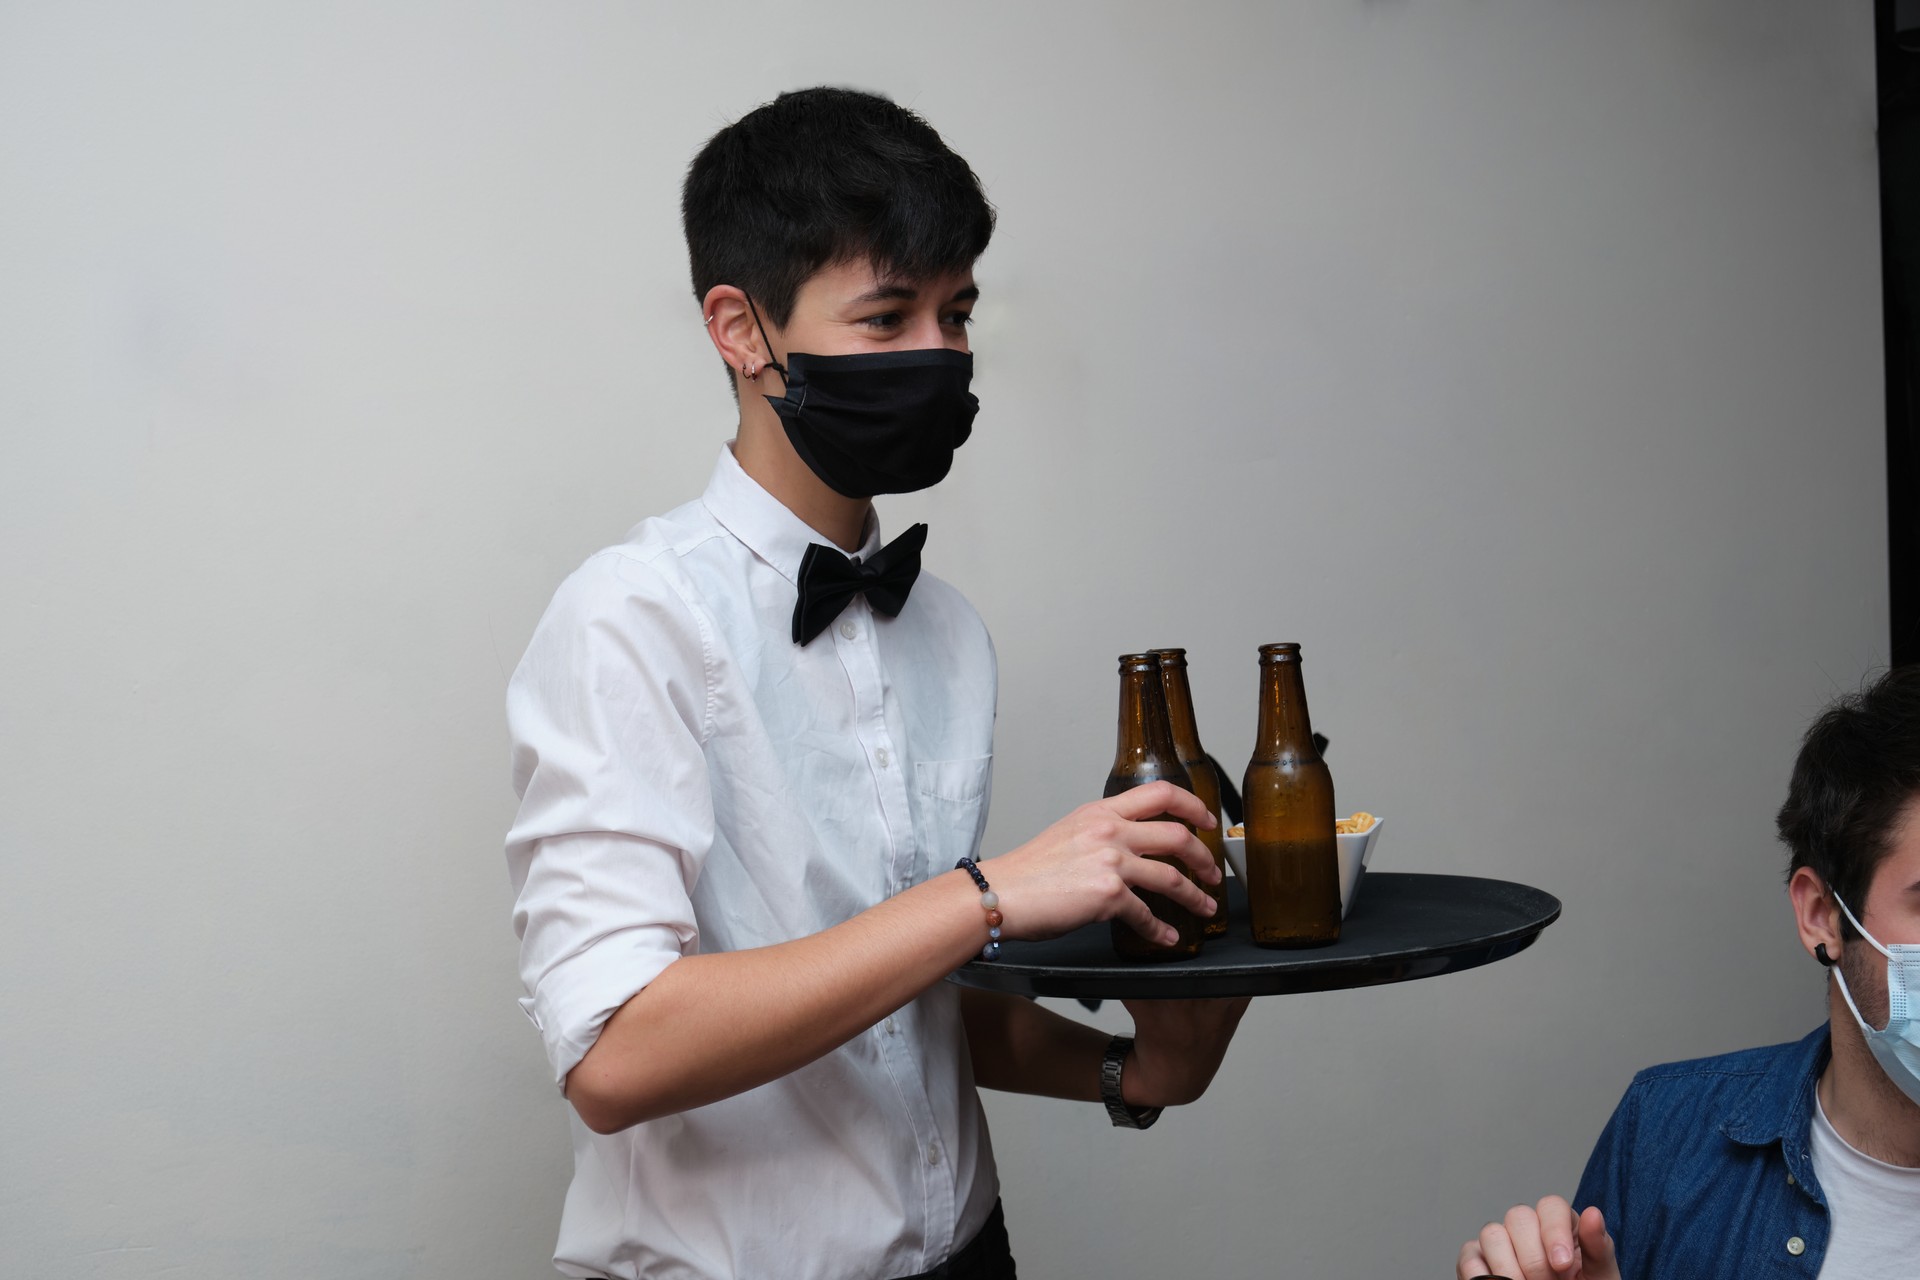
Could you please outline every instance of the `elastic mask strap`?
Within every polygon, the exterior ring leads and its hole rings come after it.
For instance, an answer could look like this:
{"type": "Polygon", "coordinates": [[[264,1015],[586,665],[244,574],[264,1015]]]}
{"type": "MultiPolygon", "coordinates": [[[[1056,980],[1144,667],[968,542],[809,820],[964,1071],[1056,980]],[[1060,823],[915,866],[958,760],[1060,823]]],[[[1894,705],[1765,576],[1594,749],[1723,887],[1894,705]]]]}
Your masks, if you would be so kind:
{"type": "Polygon", "coordinates": [[[1890,951],[1867,932],[1841,898],[1834,892],[1832,896],[1856,930],[1864,939],[1884,956],[1891,960],[1892,956],[1890,951]]]}
{"type": "Polygon", "coordinates": [[[773,347],[752,299],[750,295],[745,295],[755,320],[769,351],[769,358],[765,367],[777,371],[782,377],[784,382],[789,381],[788,373],[785,366],[772,358],[773,347]]]}
{"type": "Polygon", "coordinates": [[[1864,1018],[1857,1006],[1839,966],[1835,965],[1828,973],[1841,989],[1844,999],[1853,1017],[1870,1039],[1873,1035],[1885,1033],[1880,1029],[1873,1028],[1864,1018]]]}

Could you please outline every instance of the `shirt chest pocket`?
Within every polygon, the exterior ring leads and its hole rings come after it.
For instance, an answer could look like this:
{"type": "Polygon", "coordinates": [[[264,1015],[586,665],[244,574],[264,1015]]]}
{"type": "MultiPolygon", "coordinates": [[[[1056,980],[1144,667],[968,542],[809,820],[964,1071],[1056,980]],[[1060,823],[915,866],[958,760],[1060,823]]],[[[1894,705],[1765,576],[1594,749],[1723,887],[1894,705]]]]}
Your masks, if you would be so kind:
{"type": "Polygon", "coordinates": [[[978,857],[987,816],[991,785],[991,755],[974,758],[914,762],[914,800],[915,843],[920,854],[913,878],[916,883],[952,869],[960,857],[978,857]]]}

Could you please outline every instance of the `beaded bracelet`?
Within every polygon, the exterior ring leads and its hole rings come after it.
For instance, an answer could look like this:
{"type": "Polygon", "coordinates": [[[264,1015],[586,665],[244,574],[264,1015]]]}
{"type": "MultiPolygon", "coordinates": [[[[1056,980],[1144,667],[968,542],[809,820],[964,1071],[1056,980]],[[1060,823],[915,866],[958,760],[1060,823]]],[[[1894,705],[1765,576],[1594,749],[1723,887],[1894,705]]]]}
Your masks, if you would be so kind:
{"type": "Polygon", "coordinates": [[[990,888],[987,880],[972,859],[963,857],[955,864],[956,868],[966,870],[981,892],[981,906],[985,908],[990,939],[980,953],[980,959],[989,961],[997,958],[1000,951],[1001,925],[1004,919],[998,908],[998,897],[990,888]]]}

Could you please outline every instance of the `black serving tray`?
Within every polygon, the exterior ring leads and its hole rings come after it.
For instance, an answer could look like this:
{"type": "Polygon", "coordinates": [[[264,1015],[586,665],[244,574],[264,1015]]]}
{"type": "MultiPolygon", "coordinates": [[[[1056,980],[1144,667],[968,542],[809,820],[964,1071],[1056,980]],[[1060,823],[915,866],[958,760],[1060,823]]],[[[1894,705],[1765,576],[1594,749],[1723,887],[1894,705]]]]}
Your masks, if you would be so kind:
{"type": "Polygon", "coordinates": [[[1148,963],[1123,961],[1112,950],[1108,925],[1103,922],[1046,942],[1005,942],[998,960],[970,962],[948,979],[964,986],[1023,995],[1092,998],[1187,998],[1271,995],[1343,989],[1426,978],[1494,963],[1526,949],[1561,913],[1560,900],[1536,888],[1500,880],[1457,875],[1364,872],[1338,942],[1321,948],[1272,951],[1252,944],[1244,889],[1239,879],[1228,878],[1230,934],[1206,941],[1198,958],[1148,963]]]}

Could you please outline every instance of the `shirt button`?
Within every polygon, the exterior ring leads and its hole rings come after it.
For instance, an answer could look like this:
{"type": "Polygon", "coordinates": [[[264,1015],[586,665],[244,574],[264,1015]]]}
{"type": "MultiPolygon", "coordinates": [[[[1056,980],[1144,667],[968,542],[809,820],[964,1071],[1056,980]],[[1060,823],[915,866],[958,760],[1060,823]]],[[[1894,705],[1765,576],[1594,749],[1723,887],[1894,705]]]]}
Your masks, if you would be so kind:
{"type": "Polygon", "coordinates": [[[888,767],[891,758],[890,753],[886,747],[878,747],[875,753],[875,758],[878,765],[883,768],[888,767]]]}
{"type": "Polygon", "coordinates": [[[886,1035],[893,1035],[897,1033],[897,1029],[895,1021],[891,1016],[883,1022],[886,1035]]]}
{"type": "Polygon", "coordinates": [[[1797,1185],[1796,1179],[1793,1174],[1789,1173],[1787,1176],[1787,1181],[1790,1186],[1797,1185]]]}
{"type": "Polygon", "coordinates": [[[840,626],[840,632],[844,638],[851,640],[857,637],[858,631],[856,624],[850,620],[844,620],[840,626]]]}
{"type": "Polygon", "coordinates": [[[1802,1238],[1796,1236],[1790,1237],[1786,1244],[1787,1251],[1792,1255],[1797,1257],[1803,1254],[1806,1247],[1802,1238]]]}
{"type": "Polygon", "coordinates": [[[937,1166],[940,1162],[940,1150],[937,1145],[929,1145],[926,1155],[927,1161],[930,1166],[937,1166]]]}

